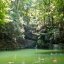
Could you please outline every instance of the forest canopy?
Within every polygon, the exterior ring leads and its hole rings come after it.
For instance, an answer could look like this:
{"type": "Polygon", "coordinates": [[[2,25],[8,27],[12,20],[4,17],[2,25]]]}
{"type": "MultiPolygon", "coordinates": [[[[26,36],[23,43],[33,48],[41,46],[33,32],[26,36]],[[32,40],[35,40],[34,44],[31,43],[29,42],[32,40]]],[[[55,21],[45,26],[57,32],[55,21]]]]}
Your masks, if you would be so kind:
{"type": "Polygon", "coordinates": [[[11,48],[15,49],[17,48],[32,47],[29,44],[30,41],[31,43],[31,44],[33,47],[37,45],[35,44],[37,44],[39,48],[50,48],[46,46],[48,46],[48,45],[51,46],[51,44],[63,44],[64,40],[64,0],[0,0],[0,48],[3,49],[13,49],[11,48]],[[47,43],[47,45],[45,45],[43,44],[47,43]],[[50,41],[52,40],[53,42],[50,41]]]}

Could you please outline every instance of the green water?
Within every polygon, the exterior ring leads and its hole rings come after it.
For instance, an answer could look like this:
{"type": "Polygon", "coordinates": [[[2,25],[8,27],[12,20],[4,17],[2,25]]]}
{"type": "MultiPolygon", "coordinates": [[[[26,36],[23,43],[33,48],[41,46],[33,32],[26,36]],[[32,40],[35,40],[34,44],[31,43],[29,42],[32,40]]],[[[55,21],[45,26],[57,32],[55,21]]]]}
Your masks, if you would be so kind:
{"type": "Polygon", "coordinates": [[[33,49],[24,49],[24,50],[10,51],[0,51],[0,64],[64,64],[64,54],[62,53],[55,53],[57,52],[54,53],[52,52],[53,50],[48,51],[50,50],[43,50],[37,49],[39,50],[33,49]],[[46,53],[47,54],[44,53],[45,51],[46,53]],[[49,52],[51,53],[48,53],[49,52]]]}

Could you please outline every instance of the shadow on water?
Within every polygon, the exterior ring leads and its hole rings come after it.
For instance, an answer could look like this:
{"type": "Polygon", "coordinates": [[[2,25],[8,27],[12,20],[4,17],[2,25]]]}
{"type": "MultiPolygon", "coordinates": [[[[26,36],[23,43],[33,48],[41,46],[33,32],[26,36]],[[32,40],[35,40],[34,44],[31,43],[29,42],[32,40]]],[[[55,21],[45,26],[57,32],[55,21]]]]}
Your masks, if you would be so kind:
{"type": "Polygon", "coordinates": [[[49,50],[47,51],[43,51],[35,53],[38,54],[52,54],[50,55],[57,54],[64,54],[64,50],[49,50]]]}

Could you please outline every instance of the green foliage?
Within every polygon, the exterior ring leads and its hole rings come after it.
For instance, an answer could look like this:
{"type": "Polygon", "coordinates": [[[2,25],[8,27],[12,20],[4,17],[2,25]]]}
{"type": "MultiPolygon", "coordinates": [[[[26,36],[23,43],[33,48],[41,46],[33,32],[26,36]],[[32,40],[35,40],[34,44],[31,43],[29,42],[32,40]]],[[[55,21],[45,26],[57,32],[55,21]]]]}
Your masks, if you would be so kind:
{"type": "Polygon", "coordinates": [[[0,23],[1,25],[4,21],[5,13],[4,10],[5,12],[4,8],[5,10],[5,4],[4,6],[5,2],[4,4],[2,0],[0,2],[0,23]]]}
{"type": "MultiPolygon", "coordinates": [[[[63,23],[64,19],[64,0],[9,0],[11,1],[7,0],[0,0],[0,27],[1,25],[0,29],[1,28],[0,32],[3,33],[3,31],[6,35],[11,37],[12,39],[15,38],[20,37],[18,36],[22,37],[23,34],[25,36],[24,32],[25,33],[26,33],[24,28],[24,24],[31,27],[30,28],[28,31],[29,34],[31,32],[32,34],[35,33],[39,34],[39,35],[40,37],[41,35],[40,36],[41,33],[46,33],[44,34],[48,33],[46,34],[54,33],[56,28],[57,28],[58,32],[61,33],[60,29],[61,27],[63,31],[64,29],[63,23]],[[5,24],[4,26],[2,25],[5,24]]],[[[40,40],[39,44],[41,45],[42,44],[43,46],[42,42],[44,43],[46,43],[42,41],[44,40],[40,40]]]]}

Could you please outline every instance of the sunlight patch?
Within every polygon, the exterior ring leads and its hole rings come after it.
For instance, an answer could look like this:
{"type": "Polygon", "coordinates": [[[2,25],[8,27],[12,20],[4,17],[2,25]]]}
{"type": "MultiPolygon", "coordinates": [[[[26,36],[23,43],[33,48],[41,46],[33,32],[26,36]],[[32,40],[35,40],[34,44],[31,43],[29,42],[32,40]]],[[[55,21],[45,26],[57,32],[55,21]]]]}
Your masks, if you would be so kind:
{"type": "Polygon", "coordinates": [[[8,62],[8,64],[14,64],[14,62],[8,62]]]}

